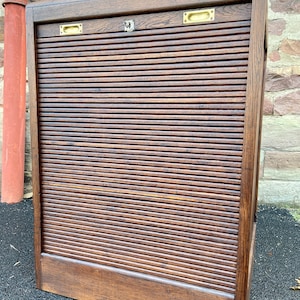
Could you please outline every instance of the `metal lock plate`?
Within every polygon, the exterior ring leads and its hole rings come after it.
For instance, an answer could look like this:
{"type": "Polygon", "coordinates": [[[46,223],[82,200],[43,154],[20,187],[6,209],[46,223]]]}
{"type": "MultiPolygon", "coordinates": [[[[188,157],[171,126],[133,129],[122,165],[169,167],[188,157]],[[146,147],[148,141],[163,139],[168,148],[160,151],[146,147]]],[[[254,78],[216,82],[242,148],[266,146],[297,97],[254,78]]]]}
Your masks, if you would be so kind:
{"type": "Polygon", "coordinates": [[[127,32],[131,32],[135,30],[135,25],[134,20],[125,20],[124,23],[124,31],[127,32]]]}

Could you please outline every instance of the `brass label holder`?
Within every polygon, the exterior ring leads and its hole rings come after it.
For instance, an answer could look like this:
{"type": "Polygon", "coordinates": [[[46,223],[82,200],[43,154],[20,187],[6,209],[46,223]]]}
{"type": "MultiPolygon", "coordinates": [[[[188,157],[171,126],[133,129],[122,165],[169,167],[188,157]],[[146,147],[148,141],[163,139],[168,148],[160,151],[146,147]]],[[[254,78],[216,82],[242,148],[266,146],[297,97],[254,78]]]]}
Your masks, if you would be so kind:
{"type": "Polygon", "coordinates": [[[190,24],[201,23],[206,22],[210,22],[215,20],[215,9],[203,9],[205,10],[200,10],[188,11],[183,13],[183,24],[189,25],[190,24]]]}

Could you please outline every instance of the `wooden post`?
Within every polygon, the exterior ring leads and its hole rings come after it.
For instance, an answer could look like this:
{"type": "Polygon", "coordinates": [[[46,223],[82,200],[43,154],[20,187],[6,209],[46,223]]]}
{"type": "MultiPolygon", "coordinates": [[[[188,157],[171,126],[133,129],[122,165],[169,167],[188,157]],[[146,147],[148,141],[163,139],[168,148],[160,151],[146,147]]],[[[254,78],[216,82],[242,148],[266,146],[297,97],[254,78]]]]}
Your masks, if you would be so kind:
{"type": "Polygon", "coordinates": [[[25,21],[25,6],[28,0],[15,0],[13,1],[4,1],[5,11],[4,40],[4,81],[3,104],[3,142],[2,165],[2,187],[1,202],[14,203],[21,201],[23,197],[24,185],[25,128],[26,91],[26,44],[25,21]]]}

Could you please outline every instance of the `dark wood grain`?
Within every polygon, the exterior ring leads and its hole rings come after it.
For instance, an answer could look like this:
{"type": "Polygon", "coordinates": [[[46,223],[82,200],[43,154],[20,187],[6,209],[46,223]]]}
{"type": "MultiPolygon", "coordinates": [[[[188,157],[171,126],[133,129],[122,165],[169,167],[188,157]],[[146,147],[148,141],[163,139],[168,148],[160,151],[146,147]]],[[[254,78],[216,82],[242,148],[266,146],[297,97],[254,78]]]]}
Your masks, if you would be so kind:
{"type": "Polygon", "coordinates": [[[251,0],[188,0],[181,2],[170,0],[154,0],[148,3],[145,8],[145,4],[140,1],[123,2],[122,0],[114,0],[106,2],[98,0],[86,0],[83,2],[79,0],[61,0],[57,1],[46,1],[43,3],[30,4],[35,6],[34,22],[48,22],[60,20],[76,20],[84,17],[86,18],[105,17],[113,15],[115,16],[122,15],[156,12],[184,9],[186,8],[191,9],[213,6],[234,4],[235,3],[247,3],[251,0]],[[94,8],[99,6],[99,10],[94,8]]]}
{"type": "MultiPolygon", "coordinates": [[[[147,15],[146,19],[143,15],[126,16],[126,18],[133,18],[135,22],[136,31],[129,36],[123,32],[123,27],[124,17],[108,18],[93,20],[80,20],[85,29],[86,33],[94,35],[94,43],[99,39],[103,39],[103,47],[108,41],[104,39],[109,39],[112,32],[118,37],[125,38],[129,46],[133,35],[138,42],[147,41],[144,30],[152,30],[153,34],[160,34],[160,37],[153,40],[155,46],[155,40],[160,40],[163,35],[165,40],[174,39],[168,34],[179,34],[179,38],[184,39],[188,38],[188,32],[192,30],[191,26],[182,26],[182,11],[161,13],[158,20],[155,15],[147,15]],[[156,22],[153,22],[153,17],[156,18],[156,22]],[[185,35],[181,34],[185,31],[185,35]]],[[[226,35],[226,30],[235,30],[243,33],[247,32],[243,26],[249,26],[249,18],[251,11],[251,5],[247,4],[239,6],[220,6],[215,8],[217,13],[215,20],[208,24],[204,24],[198,29],[209,39],[211,35],[216,37],[220,35],[226,35]],[[231,21],[241,21],[238,26],[231,21]],[[208,30],[212,32],[207,33],[208,30]]],[[[51,44],[42,45],[41,48],[42,49],[48,46],[51,50],[52,45],[56,47],[62,46],[66,46],[65,42],[70,42],[70,47],[76,42],[81,41],[83,45],[92,45],[90,36],[79,36],[71,38],[67,36],[60,38],[58,42],[56,36],[59,36],[59,24],[47,24],[37,30],[38,43],[56,43],[51,45],[51,44]]],[[[102,13],[99,10],[99,15],[102,13]]],[[[176,44],[176,41],[171,42],[176,44]]]]}
{"type": "Polygon", "coordinates": [[[28,72],[30,75],[28,80],[30,96],[30,122],[31,144],[32,166],[32,183],[33,187],[34,221],[34,233],[35,265],[36,286],[41,289],[41,266],[40,257],[42,250],[42,241],[41,234],[42,236],[41,225],[42,220],[41,211],[40,186],[40,175],[39,170],[40,166],[39,161],[39,147],[38,114],[38,110],[36,78],[36,71],[35,62],[36,62],[34,26],[32,9],[28,9],[26,13],[27,31],[27,52],[28,72]]]}

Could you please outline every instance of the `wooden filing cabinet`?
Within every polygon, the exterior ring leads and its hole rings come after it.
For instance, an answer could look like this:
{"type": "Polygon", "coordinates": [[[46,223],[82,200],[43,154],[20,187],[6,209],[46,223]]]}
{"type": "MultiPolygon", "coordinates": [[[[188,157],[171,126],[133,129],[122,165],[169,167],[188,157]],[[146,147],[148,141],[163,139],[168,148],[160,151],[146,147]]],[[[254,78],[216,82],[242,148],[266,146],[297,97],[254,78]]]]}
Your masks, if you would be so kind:
{"type": "Polygon", "coordinates": [[[248,298],[255,226],[260,130],[265,54],[266,1],[184,0],[123,1],[119,0],[69,0],[36,2],[27,6],[28,51],[35,218],[35,245],[37,286],[41,289],[78,299],[141,300],[226,300],[230,299],[243,300],[248,298]]]}

